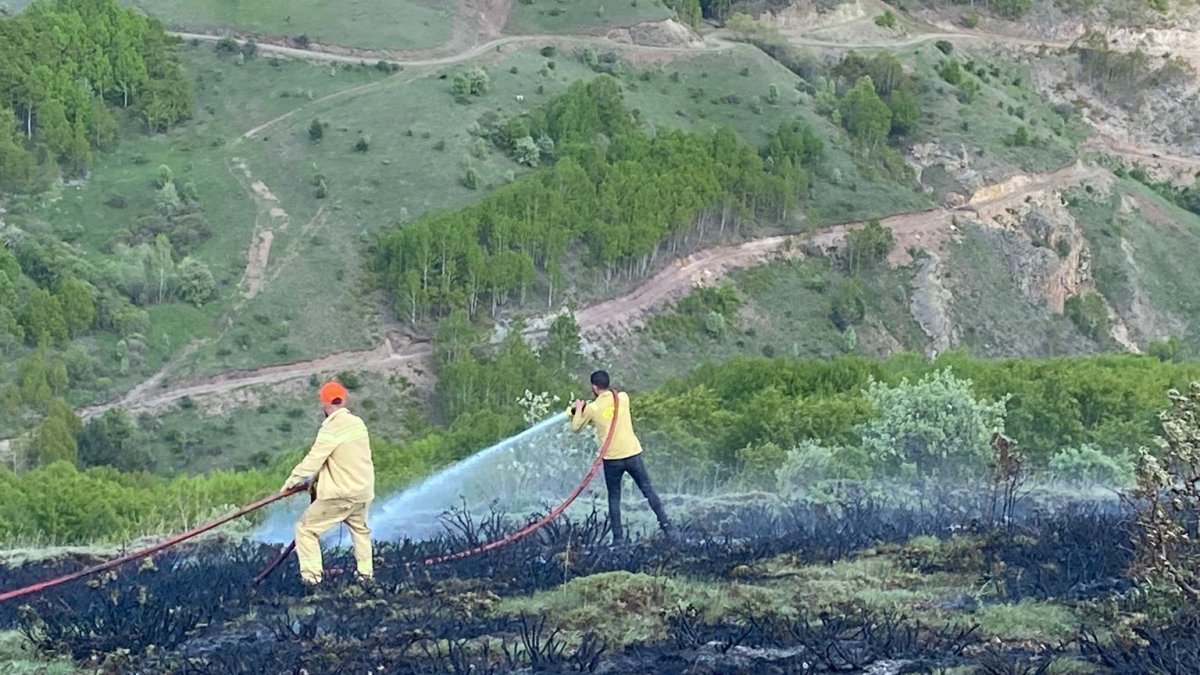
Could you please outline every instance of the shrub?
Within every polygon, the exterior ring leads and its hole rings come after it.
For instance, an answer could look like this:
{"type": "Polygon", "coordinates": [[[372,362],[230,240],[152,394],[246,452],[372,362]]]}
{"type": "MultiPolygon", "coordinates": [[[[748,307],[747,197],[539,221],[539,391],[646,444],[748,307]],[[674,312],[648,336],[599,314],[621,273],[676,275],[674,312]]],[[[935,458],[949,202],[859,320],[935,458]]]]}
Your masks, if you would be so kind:
{"type": "Polygon", "coordinates": [[[784,451],[774,443],[769,441],[761,444],[748,445],[735,452],[735,458],[741,470],[740,476],[747,484],[757,487],[769,487],[778,471],[780,471],[786,457],[784,451]]]}
{"type": "Polygon", "coordinates": [[[705,319],[704,326],[705,331],[710,337],[719,338],[725,333],[727,323],[724,315],[717,311],[710,311],[705,319]]]}
{"type": "Polygon", "coordinates": [[[473,190],[478,189],[479,183],[479,175],[477,170],[473,167],[468,167],[463,180],[464,187],[473,190]]]}
{"type": "Polygon", "coordinates": [[[1031,136],[1026,126],[1023,125],[1018,127],[1014,133],[1009,137],[1006,140],[1009,145],[1017,147],[1024,147],[1033,144],[1034,139],[1031,136]]]}
{"type": "Polygon", "coordinates": [[[1134,482],[1134,466],[1132,457],[1124,454],[1115,457],[1107,455],[1092,445],[1085,444],[1075,448],[1069,448],[1062,450],[1050,459],[1049,468],[1055,478],[1068,483],[1100,485],[1114,487],[1130,487],[1134,482]]]}
{"type": "Polygon", "coordinates": [[[353,150],[361,153],[365,153],[369,150],[370,144],[368,137],[364,136],[360,136],[353,147],[353,150]]]}
{"type": "Polygon", "coordinates": [[[774,105],[778,104],[780,100],[780,93],[778,85],[772,83],[769,87],[766,99],[769,104],[774,105]]]}
{"type": "Polygon", "coordinates": [[[1192,534],[1200,507],[1200,455],[1195,451],[1200,442],[1200,383],[1193,382],[1186,395],[1172,389],[1168,394],[1173,406],[1160,415],[1164,435],[1156,439],[1159,457],[1145,448],[1141,449],[1136,475],[1137,486],[1131,494],[1137,507],[1138,527],[1134,542],[1134,560],[1129,572],[1132,577],[1151,591],[1187,599],[1192,603],[1200,601],[1200,543],[1192,534]]]}
{"type": "Polygon", "coordinates": [[[1097,341],[1104,341],[1109,337],[1110,325],[1105,299],[1098,293],[1091,290],[1082,294],[1067,299],[1064,305],[1064,313],[1085,336],[1097,341]]]}
{"type": "Polygon", "coordinates": [[[805,440],[787,452],[775,474],[777,490],[785,496],[809,492],[831,481],[854,480],[865,480],[871,477],[871,470],[863,454],[858,449],[840,446],[827,446],[815,440],[805,440]]]}
{"type": "Polygon", "coordinates": [[[843,331],[848,327],[864,319],[866,308],[866,286],[860,278],[854,277],[839,286],[834,292],[829,317],[834,326],[843,331]]]}
{"type": "Polygon", "coordinates": [[[314,118],[309,128],[308,133],[310,140],[314,142],[321,140],[324,132],[324,127],[319,119],[314,118]]]}
{"type": "Polygon", "coordinates": [[[883,14],[878,16],[874,19],[874,23],[878,26],[891,29],[896,27],[896,19],[894,14],[890,10],[886,10],[883,14]]]}
{"type": "Polygon", "coordinates": [[[947,55],[951,54],[953,50],[953,44],[948,41],[944,40],[939,40],[935,43],[935,47],[944,54],[947,55]]]}
{"type": "Polygon", "coordinates": [[[906,378],[894,387],[872,380],[865,394],[876,416],[860,427],[863,449],[876,466],[894,475],[908,475],[965,477],[981,474],[991,451],[991,439],[994,433],[1003,433],[1006,398],[992,404],[975,400],[972,381],[955,377],[949,367],[912,383],[906,378]]]}
{"type": "Polygon", "coordinates": [[[866,226],[849,232],[846,238],[847,262],[851,273],[856,274],[864,270],[873,268],[885,259],[894,247],[895,243],[895,238],[890,228],[883,227],[879,220],[872,219],[866,226]]]}

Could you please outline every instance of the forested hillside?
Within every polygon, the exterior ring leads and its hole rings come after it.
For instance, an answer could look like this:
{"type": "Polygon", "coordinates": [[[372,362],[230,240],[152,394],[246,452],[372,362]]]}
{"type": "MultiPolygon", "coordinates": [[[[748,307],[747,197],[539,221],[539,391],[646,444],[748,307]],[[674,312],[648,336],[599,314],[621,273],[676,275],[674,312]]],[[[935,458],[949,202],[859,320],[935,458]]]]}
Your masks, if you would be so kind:
{"type": "MultiPolygon", "coordinates": [[[[823,142],[804,123],[783,124],[761,151],[741,142],[730,128],[708,135],[666,130],[652,137],[641,129],[624,103],[619,82],[604,75],[589,82],[579,82],[528,117],[500,120],[480,132],[521,165],[550,167],[490,195],[477,206],[452,214],[435,213],[384,235],[379,244],[379,263],[385,284],[397,297],[397,310],[413,322],[463,307],[474,320],[482,303],[490,303],[490,315],[511,298],[524,304],[532,288],[552,306],[568,272],[643,277],[660,254],[675,254],[705,241],[706,234],[738,233],[744,221],[768,220],[785,228],[800,217],[811,186],[807,171],[821,160],[823,142]]],[[[465,180],[470,184],[479,180],[469,167],[465,180]]]]}
{"type": "Polygon", "coordinates": [[[36,3],[12,19],[0,21],[0,145],[0,191],[34,192],[56,177],[59,169],[68,177],[82,176],[93,161],[93,152],[111,149],[117,141],[119,124],[111,108],[128,109],[152,133],[190,117],[193,103],[191,84],[183,72],[173,40],[166,35],[161,24],[110,0],[62,0],[36,3]]]}

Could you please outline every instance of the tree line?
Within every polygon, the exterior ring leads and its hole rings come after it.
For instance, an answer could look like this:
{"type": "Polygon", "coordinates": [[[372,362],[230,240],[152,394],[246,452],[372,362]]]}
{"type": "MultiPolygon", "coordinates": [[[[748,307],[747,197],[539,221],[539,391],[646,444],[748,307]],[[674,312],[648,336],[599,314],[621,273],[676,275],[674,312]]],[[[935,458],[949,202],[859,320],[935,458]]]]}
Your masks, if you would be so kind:
{"type": "MultiPolygon", "coordinates": [[[[1172,388],[1182,389],[1200,377],[1199,364],[1166,362],[1153,357],[1118,355],[1078,358],[983,360],[961,352],[948,352],[932,362],[913,354],[881,360],[846,355],[830,360],[795,358],[743,358],[720,364],[704,364],[687,377],[676,380],[639,399],[643,426],[666,447],[687,448],[688,458],[720,466],[736,465],[738,449],[769,443],[786,450],[811,439],[832,445],[859,447],[878,410],[869,393],[874,382],[894,387],[906,380],[914,382],[948,368],[959,378],[972,382],[974,399],[982,405],[1005,401],[1003,432],[1016,441],[1032,467],[1044,469],[1063,450],[1088,446],[1110,457],[1136,451],[1140,446],[1152,446],[1155,435],[1161,431],[1157,415],[1167,404],[1163,393],[1172,388]]],[[[908,414],[910,424],[926,423],[933,413],[913,407],[908,414]]]]}
{"type": "MultiPolygon", "coordinates": [[[[1129,355],[1078,358],[984,360],[953,352],[931,362],[914,353],[880,361],[850,355],[833,359],[749,358],[701,366],[692,374],[645,393],[621,384],[628,374],[614,369],[617,386],[630,392],[639,435],[652,451],[664,481],[685,474],[713,483],[722,476],[742,485],[760,479],[811,497],[818,481],[977,476],[985,470],[995,432],[1014,440],[1029,469],[1067,478],[1090,477],[1100,481],[1127,480],[1133,468],[1130,453],[1162,433],[1159,413],[1170,404],[1164,392],[1200,378],[1200,366],[1129,355]]],[[[0,468],[0,538],[10,541],[37,536],[68,542],[117,539],[163,529],[176,531],[272,492],[305,448],[280,456],[267,468],[169,479],[146,473],[146,458],[137,456],[138,425],[122,411],[112,411],[83,424],[57,405],[49,418],[59,420],[45,435],[75,438],[79,452],[74,462],[67,455],[19,476],[0,468]]],[[[557,395],[562,406],[585,385],[578,333],[568,314],[557,320],[542,346],[534,350],[514,331],[494,348],[460,310],[442,324],[434,343],[441,372],[437,394],[447,417],[447,429],[428,432],[402,445],[372,439],[379,491],[402,487],[520,430],[525,422],[518,402],[527,390],[557,395]]]]}
{"type": "Polygon", "coordinates": [[[161,24],[110,0],[60,0],[34,2],[15,18],[0,21],[0,191],[33,191],[56,165],[70,175],[81,175],[91,163],[93,150],[110,148],[116,143],[118,126],[109,106],[132,109],[149,131],[161,130],[192,115],[193,97],[191,86],[181,68],[175,41],[167,36],[161,24]]]}
{"type": "Polygon", "coordinates": [[[760,218],[786,222],[794,218],[809,195],[809,170],[821,160],[824,144],[814,131],[800,122],[782,124],[762,149],[744,143],[727,127],[708,134],[674,131],[646,132],[625,105],[618,81],[604,74],[588,82],[578,82],[527,117],[485,120],[477,131],[522,163],[543,169],[501,188],[477,205],[457,211],[429,213],[412,223],[386,229],[376,241],[374,263],[381,285],[395,296],[398,313],[414,323],[463,308],[472,319],[485,309],[493,314],[506,303],[527,301],[534,292],[551,305],[564,284],[568,259],[580,261],[585,268],[603,273],[605,280],[645,275],[664,251],[673,253],[710,236],[737,231],[744,221],[760,218]]]}

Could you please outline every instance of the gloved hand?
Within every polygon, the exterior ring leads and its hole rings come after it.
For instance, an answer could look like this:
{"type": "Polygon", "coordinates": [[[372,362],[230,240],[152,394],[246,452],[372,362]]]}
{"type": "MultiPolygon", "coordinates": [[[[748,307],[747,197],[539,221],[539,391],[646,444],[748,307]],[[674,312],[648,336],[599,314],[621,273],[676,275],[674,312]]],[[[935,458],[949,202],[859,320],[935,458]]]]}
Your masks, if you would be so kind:
{"type": "Polygon", "coordinates": [[[289,478],[284,484],[280,491],[281,492],[288,492],[296,488],[304,487],[310,490],[315,489],[316,477],[308,479],[297,479],[289,478]]]}

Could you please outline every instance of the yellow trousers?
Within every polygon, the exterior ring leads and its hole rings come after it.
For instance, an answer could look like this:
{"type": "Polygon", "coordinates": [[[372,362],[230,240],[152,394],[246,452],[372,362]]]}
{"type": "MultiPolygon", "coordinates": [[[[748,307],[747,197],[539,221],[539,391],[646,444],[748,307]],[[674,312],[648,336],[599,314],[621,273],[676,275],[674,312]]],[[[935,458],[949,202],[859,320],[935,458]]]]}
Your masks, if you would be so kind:
{"type": "Polygon", "coordinates": [[[373,570],[371,531],[366,523],[370,502],[358,502],[342,499],[327,499],[312,502],[295,526],[296,551],[302,580],[306,583],[319,583],[322,579],[323,565],[319,538],[336,525],[344,522],[350,531],[359,575],[372,578],[373,570]]]}

